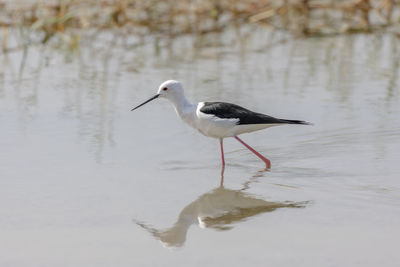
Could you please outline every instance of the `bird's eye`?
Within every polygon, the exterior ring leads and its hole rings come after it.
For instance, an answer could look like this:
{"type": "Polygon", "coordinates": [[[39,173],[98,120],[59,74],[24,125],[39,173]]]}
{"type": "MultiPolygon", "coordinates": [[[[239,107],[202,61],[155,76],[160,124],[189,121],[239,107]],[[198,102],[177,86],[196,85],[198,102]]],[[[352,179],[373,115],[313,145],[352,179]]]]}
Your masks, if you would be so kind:
{"type": "Polygon", "coordinates": [[[167,91],[168,89],[169,88],[165,87],[164,86],[163,91],[167,91]]]}

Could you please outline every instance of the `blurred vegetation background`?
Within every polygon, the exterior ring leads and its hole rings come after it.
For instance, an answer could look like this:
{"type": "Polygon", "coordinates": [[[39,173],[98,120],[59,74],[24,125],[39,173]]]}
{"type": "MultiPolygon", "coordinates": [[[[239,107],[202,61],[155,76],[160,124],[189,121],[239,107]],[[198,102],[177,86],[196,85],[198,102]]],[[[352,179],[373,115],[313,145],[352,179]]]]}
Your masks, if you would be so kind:
{"type": "Polygon", "coordinates": [[[268,28],[274,31],[282,31],[290,33],[293,37],[320,36],[389,30],[396,34],[400,23],[400,0],[241,0],[168,0],[164,1],[150,0],[80,0],[36,1],[28,0],[22,1],[0,0],[0,35],[2,51],[6,52],[21,48],[28,43],[46,43],[55,37],[61,39],[71,47],[78,46],[82,30],[91,29],[93,34],[108,29],[123,29],[124,34],[133,34],[137,36],[145,36],[151,34],[159,34],[173,38],[177,36],[188,34],[201,35],[223,31],[227,27],[249,24],[268,28]],[[20,44],[16,46],[8,43],[10,29],[19,28],[20,44]]]}

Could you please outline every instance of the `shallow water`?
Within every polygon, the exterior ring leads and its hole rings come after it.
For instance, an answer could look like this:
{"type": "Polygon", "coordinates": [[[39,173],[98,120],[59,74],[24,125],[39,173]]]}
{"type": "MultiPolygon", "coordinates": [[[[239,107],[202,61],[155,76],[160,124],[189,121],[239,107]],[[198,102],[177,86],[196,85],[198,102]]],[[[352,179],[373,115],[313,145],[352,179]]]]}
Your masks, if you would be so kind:
{"type": "Polygon", "coordinates": [[[396,266],[400,260],[397,246],[400,235],[400,157],[399,40],[390,34],[356,35],[292,40],[283,35],[273,35],[262,29],[241,30],[201,39],[186,37],[170,41],[149,36],[140,46],[133,45],[137,40],[105,34],[95,40],[85,39],[79,52],[33,46],[24,51],[0,55],[0,236],[0,266],[266,266],[396,266]],[[284,118],[308,120],[315,126],[283,126],[241,136],[272,161],[272,170],[264,172],[262,163],[234,139],[225,139],[226,162],[224,185],[220,187],[220,158],[218,141],[204,137],[180,121],[167,101],[154,101],[132,113],[129,109],[153,95],[161,81],[172,78],[185,84],[187,97],[194,101],[220,100],[237,103],[253,110],[284,118]]]}

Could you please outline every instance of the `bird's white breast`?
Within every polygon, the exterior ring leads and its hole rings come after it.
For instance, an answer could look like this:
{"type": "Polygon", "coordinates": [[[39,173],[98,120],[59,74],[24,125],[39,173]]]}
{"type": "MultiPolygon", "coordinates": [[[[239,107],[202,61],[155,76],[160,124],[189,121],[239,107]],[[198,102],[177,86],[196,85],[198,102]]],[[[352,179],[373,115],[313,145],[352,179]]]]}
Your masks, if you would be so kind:
{"type": "Polygon", "coordinates": [[[219,118],[211,114],[207,114],[200,111],[203,106],[204,106],[204,102],[200,102],[197,106],[196,113],[196,126],[195,128],[199,130],[204,135],[216,138],[221,138],[234,136],[234,128],[239,119],[227,119],[219,118]]]}

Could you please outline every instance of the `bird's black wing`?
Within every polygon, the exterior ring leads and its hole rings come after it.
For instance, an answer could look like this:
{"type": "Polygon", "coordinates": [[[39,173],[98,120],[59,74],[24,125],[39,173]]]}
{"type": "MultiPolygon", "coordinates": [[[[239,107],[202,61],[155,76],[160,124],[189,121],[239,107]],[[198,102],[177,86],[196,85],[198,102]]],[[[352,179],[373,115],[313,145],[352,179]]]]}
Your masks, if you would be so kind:
{"type": "Polygon", "coordinates": [[[248,124],[275,124],[284,123],[301,124],[305,124],[305,122],[299,121],[285,120],[276,118],[263,114],[254,112],[244,108],[235,104],[228,103],[222,102],[204,102],[204,106],[199,110],[202,112],[208,114],[213,115],[219,118],[226,119],[239,119],[237,124],[241,125],[248,124]]]}

